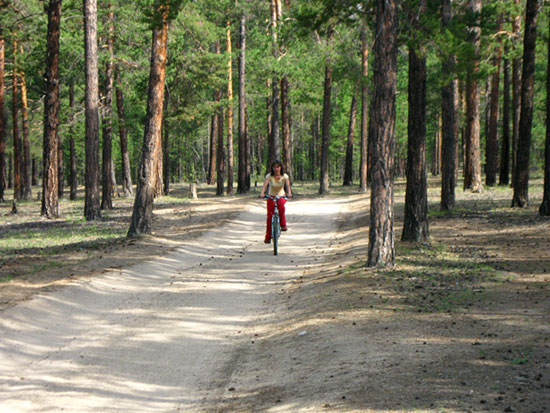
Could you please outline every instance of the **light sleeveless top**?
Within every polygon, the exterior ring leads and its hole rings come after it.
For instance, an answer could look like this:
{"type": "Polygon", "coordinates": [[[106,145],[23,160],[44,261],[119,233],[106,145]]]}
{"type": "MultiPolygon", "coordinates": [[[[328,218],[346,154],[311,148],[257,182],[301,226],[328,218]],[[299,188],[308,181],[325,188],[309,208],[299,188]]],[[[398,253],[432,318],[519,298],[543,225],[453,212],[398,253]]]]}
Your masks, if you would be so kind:
{"type": "Polygon", "coordinates": [[[289,178],[287,174],[282,175],[279,179],[277,179],[269,174],[265,177],[269,180],[269,195],[274,196],[281,196],[285,195],[285,192],[284,187],[285,183],[289,178]]]}

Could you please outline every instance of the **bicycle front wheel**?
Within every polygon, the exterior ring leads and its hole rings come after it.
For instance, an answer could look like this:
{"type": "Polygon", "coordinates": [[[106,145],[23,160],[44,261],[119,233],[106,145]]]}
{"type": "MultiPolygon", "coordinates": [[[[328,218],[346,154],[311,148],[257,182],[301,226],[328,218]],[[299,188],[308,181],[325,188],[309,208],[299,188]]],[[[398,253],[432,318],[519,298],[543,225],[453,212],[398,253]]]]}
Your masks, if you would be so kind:
{"type": "Polygon", "coordinates": [[[279,218],[279,217],[275,215],[272,219],[272,233],[273,243],[274,255],[278,255],[278,241],[280,233],[279,218]]]}

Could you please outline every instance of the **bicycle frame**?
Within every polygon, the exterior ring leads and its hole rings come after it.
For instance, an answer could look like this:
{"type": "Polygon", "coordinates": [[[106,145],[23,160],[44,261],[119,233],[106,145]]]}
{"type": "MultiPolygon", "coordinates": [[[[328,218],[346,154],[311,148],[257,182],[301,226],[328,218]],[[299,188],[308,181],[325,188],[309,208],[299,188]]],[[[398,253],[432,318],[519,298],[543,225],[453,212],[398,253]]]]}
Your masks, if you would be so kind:
{"type": "Polygon", "coordinates": [[[273,243],[274,255],[278,255],[278,239],[280,235],[280,222],[278,210],[278,200],[282,198],[287,199],[287,196],[275,196],[267,195],[263,198],[274,200],[274,209],[271,224],[271,236],[273,243]]]}

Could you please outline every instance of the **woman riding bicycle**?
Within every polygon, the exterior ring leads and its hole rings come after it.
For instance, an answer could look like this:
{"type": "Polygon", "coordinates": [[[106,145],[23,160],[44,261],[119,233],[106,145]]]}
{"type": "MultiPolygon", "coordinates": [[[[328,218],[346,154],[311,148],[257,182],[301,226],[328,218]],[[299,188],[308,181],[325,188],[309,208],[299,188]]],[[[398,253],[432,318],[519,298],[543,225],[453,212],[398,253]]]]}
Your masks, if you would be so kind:
{"type": "MultiPolygon", "coordinates": [[[[266,191],[269,185],[269,195],[274,197],[281,196],[277,201],[277,205],[279,213],[281,227],[281,231],[286,231],[287,229],[285,213],[285,207],[286,199],[281,197],[283,196],[292,197],[291,186],[289,177],[284,171],[282,163],[278,160],[272,162],[270,169],[270,173],[266,176],[260,195],[260,198],[264,198],[266,191]]],[[[267,217],[266,234],[264,243],[271,243],[271,220],[274,212],[275,202],[272,198],[268,198],[267,203],[267,217]]]]}

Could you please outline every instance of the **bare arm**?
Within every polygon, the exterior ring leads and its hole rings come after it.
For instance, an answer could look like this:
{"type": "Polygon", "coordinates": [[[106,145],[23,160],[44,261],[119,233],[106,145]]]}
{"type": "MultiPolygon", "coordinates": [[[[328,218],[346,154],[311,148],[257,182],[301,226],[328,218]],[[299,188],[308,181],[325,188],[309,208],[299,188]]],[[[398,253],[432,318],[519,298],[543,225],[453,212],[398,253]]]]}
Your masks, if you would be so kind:
{"type": "Polygon", "coordinates": [[[266,191],[269,184],[269,178],[266,178],[265,180],[260,194],[260,198],[264,198],[265,194],[265,190],[266,191]]]}
{"type": "Polygon", "coordinates": [[[292,197],[292,193],[291,188],[290,179],[287,179],[285,182],[286,189],[286,193],[288,197],[292,197]]]}

